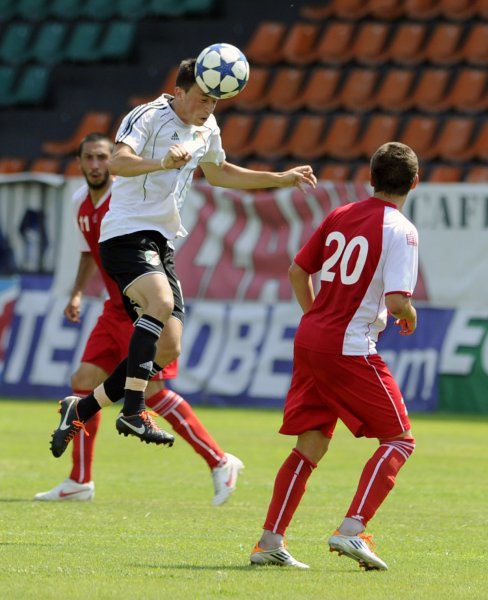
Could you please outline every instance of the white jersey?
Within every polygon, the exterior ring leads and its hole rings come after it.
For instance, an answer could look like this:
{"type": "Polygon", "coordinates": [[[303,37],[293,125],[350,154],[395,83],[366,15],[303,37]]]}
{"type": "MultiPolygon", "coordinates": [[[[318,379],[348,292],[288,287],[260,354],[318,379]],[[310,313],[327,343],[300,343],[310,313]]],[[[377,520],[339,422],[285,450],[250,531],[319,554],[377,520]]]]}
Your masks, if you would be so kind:
{"type": "Polygon", "coordinates": [[[112,186],[112,196],[110,207],[103,220],[100,241],[142,230],[156,230],[169,240],[188,234],[181,222],[180,211],[193,178],[194,171],[200,162],[220,164],[225,160],[225,153],[221,143],[220,130],[212,114],[202,126],[184,124],[170,106],[171,96],[163,95],[154,101],[137,107],[124,118],[114,140],[129,145],[137,155],[147,159],[161,160],[172,145],[183,144],[193,157],[188,163],[179,169],[164,170],[133,177],[117,176],[112,186]]]}

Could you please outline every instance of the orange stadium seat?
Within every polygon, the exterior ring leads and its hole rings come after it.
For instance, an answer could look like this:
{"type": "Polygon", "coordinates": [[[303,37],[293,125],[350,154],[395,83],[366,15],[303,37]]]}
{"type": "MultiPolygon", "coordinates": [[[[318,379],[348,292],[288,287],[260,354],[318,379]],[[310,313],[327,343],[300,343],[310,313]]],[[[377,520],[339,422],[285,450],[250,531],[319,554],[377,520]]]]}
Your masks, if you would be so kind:
{"type": "Polygon", "coordinates": [[[459,23],[438,23],[435,27],[431,35],[427,41],[424,50],[424,60],[428,61],[434,64],[452,65],[458,61],[460,56],[461,42],[464,32],[464,25],[459,23]]]}
{"type": "Polygon", "coordinates": [[[226,118],[221,128],[222,143],[225,150],[228,154],[239,158],[248,156],[252,153],[251,136],[255,120],[255,116],[244,114],[229,114],[226,118]]]}
{"type": "Polygon", "coordinates": [[[284,23],[264,21],[260,23],[254,31],[250,40],[245,46],[243,50],[248,60],[252,63],[267,65],[273,65],[279,62],[282,58],[282,45],[287,31],[287,27],[284,23]]]}
{"type": "Polygon", "coordinates": [[[316,55],[316,60],[323,63],[332,64],[343,64],[349,61],[352,55],[352,45],[357,27],[356,23],[352,22],[343,22],[338,21],[329,23],[317,42],[316,55]]]}
{"type": "Polygon", "coordinates": [[[424,68],[420,74],[420,78],[413,93],[412,100],[412,105],[422,111],[431,112],[438,112],[446,109],[447,92],[452,72],[450,69],[434,68],[424,68]]]}
{"type": "Polygon", "coordinates": [[[356,33],[352,45],[351,54],[353,59],[360,63],[374,65],[384,62],[387,55],[387,41],[389,37],[390,29],[390,24],[387,22],[367,22],[362,24],[356,33]]]}
{"type": "Polygon", "coordinates": [[[325,139],[319,148],[321,155],[328,156],[343,160],[357,158],[359,155],[359,142],[362,123],[362,116],[351,114],[336,115],[325,134],[325,139]]]}
{"type": "Polygon", "coordinates": [[[488,72],[484,69],[476,69],[467,67],[459,71],[447,98],[447,103],[449,108],[454,109],[460,112],[473,112],[484,111],[488,109],[488,72]]]}
{"type": "Polygon", "coordinates": [[[441,0],[441,5],[440,9],[442,16],[448,19],[464,21],[473,17],[476,13],[476,0],[441,0]]]}
{"type": "Polygon", "coordinates": [[[421,63],[423,59],[423,48],[427,33],[427,26],[425,23],[407,22],[401,22],[396,30],[387,50],[387,59],[395,63],[406,65],[415,65],[421,63]]]}
{"type": "Polygon", "coordinates": [[[300,15],[302,18],[314,21],[319,21],[323,20],[327,18],[332,14],[332,9],[331,4],[329,1],[328,3],[307,5],[300,7],[300,15]]]}
{"type": "Polygon", "coordinates": [[[231,98],[218,102],[216,112],[221,112],[233,106],[237,106],[241,110],[259,110],[263,108],[267,105],[266,97],[266,93],[271,77],[269,68],[265,67],[252,67],[249,80],[243,91],[239,94],[231,98]]]}
{"type": "Polygon", "coordinates": [[[421,160],[429,160],[435,156],[436,152],[435,144],[437,131],[439,126],[439,122],[437,118],[433,116],[410,116],[399,135],[398,141],[405,143],[413,149],[421,160]]]}
{"type": "Polygon", "coordinates": [[[12,157],[4,157],[0,159],[0,173],[5,174],[17,173],[22,172],[26,170],[26,160],[22,158],[12,157]]]}
{"type": "Polygon", "coordinates": [[[472,147],[471,158],[483,161],[488,163],[488,121],[483,121],[477,133],[474,141],[472,147]]]}
{"type": "Polygon", "coordinates": [[[314,61],[316,56],[315,47],[316,40],[319,32],[319,25],[302,22],[298,22],[291,27],[284,40],[282,48],[282,59],[293,65],[307,65],[314,61]]]}
{"type": "Polygon", "coordinates": [[[268,106],[275,110],[287,112],[302,108],[304,101],[304,89],[306,89],[304,83],[306,72],[303,68],[290,67],[278,70],[269,88],[265,99],[268,106]]]}
{"type": "Polygon", "coordinates": [[[368,11],[369,15],[375,18],[393,20],[403,16],[404,14],[404,9],[403,2],[396,0],[368,0],[368,11]]]}
{"type": "Polygon", "coordinates": [[[379,71],[376,69],[365,69],[358,68],[350,71],[344,83],[340,93],[340,105],[350,111],[355,112],[367,111],[375,107],[375,100],[377,84],[379,77],[379,71]]]}
{"type": "Polygon", "coordinates": [[[469,166],[464,180],[470,183],[488,183],[488,165],[473,165],[469,166]]]}
{"type": "Polygon", "coordinates": [[[286,138],[289,126],[289,117],[284,115],[271,114],[262,116],[253,135],[251,143],[253,152],[264,159],[276,158],[286,154],[286,138]]]}
{"type": "Polygon", "coordinates": [[[77,158],[72,158],[66,163],[64,171],[64,175],[67,177],[81,177],[82,175],[77,158]]]}
{"type": "Polygon", "coordinates": [[[337,107],[340,99],[338,91],[341,85],[342,71],[340,68],[330,67],[316,67],[313,71],[306,85],[303,95],[303,104],[307,109],[319,111],[331,110],[337,107]]]}
{"type": "Polygon", "coordinates": [[[369,183],[370,179],[370,163],[360,163],[354,170],[351,180],[355,183],[369,183]]]}
{"type": "Polygon", "coordinates": [[[42,151],[47,154],[51,155],[60,156],[75,153],[78,149],[81,140],[90,132],[108,133],[113,117],[111,113],[101,112],[88,112],[82,118],[81,122],[71,136],[71,137],[64,141],[47,141],[42,146],[42,151]]]}
{"type": "Polygon", "coordinates": [[[474,0],[475,10],[475,15],[484,19],[488,19],[488,0],[474,0]]]}
{"type": "Polygon", "coordinates": [[[330,13],[336,17],[354,20],[358,20],[365,16],[368,12],[368,0],[330,0],[330,13]]]}
{"type": "Polygon", "coordinates": [[[464,60],[473,65],[487,66],[488,62],[488,23],[475,22],[469,31],[460,53],[460,60],[464,60]]]}
{"type": "Polygon", "coordinates": [[[30,172],[52,173],[57,174],[61,174],[61,160],[54,158],[38,158],[33,161],[30,166],[30,172]]]}
{"type": "Polygon", "coordinates": [[[436,142],[437,149],[436,153],[443,161],[462,161],[469,160],[472,155],[472,140],[474,136],[476,125],[474,118],[464,117],[446,118],[446,120],[439,133],[436,142]]]}
{"type": "Polygon", "coordinates": [[[338,181],[346,181],[349,179],[349,175],[351,171],[350,165],[346,163],[327,163],[323,166],[322,166],[318,172],[317,177],[319,180],[338,181]]]}
{"type": "Polygon", "coordinates": [[[389,141],[396,140],[400,122],[400,117],[396,115],[372,114],[369,118],[360,143],[360,151],[366,158],[371,157],[374,152],[383,144],[389,141]]]}
{"type": "Polygon", "coordinates": [[[431,19],[438,16],[440,13],[440,0],[404,0],[404,8],[406,16],[413,19],[431,19]]]}
{"type": "Polygon", "coordinates": [[[383,79],[379,85],[375,101],[378,108],[383,110],[401,112],[409,109],[412,105],[412,91],[414,86],[415,76],[415,72],[413,69],[391,68],[387,70],[383,79]]]}
{"type": "Polygon", "coordinates": [[[301,159],[308,160],[316,158],[320,158],[320,145],[324,137],[323,133],[326,122],[326,118],[322,116],[312,115],[305,115],[300,117],[292,131],[287,142],[287,146],[288,154],[301,159]]]}
{"type": "Polygon", "coordinates": [[[461,167],[452,165],[443,165],[439,165],[433,166],[430,170],[428,174],[427,181],[431,183],[454,183],[459,182],[463,180],[463,170],[461,167]]]}

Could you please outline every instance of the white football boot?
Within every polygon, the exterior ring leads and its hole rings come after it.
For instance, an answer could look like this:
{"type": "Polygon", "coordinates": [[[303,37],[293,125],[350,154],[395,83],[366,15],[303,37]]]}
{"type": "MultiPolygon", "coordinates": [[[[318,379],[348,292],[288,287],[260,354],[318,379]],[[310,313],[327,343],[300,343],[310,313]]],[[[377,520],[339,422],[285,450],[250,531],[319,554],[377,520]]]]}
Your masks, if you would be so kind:
{"type": "Polygon", "coordinates": [[[337,529],[328,541],[331,552],[337,552],[341,555],[345,555],[358,562],[360,567],[366,570],[388,570],[387,564],[377,556],[373,550],[374,546],[371,537],[362,533],[352,536],[342,535],[337,529]]]}
{"type": "Polygon", "coordinates": [[[244,468],[242,461],[233,455],[228,453],[225,453],[227,460],[223,466],[212,469],[212,475],[214,486],[214,490],[215,494],[211,503],[216,506],[220,506],[226,502],[235,490],[238,477],[240,473],[244,468]]]}
{"type": "Polygon", "coordinates": [[[95,486],[93,481],[86,483],[79,483],[67,477],[61,484],[46,492],[39,493],[34,496],[34,500],[41,501],[88,501],[93,499],[95,495],[95,486]]]}
{"type": "Polygon", "coordinates": [[[309,565],[298,561],[289,553],[284,544],[275,549],[267,551],[260,548],[259,544],[256,544],[252,551],[250,558],[251,564],[260,566],[267,565],[273,565],[293,567],[299,569],[310,569],[309,565]]]}

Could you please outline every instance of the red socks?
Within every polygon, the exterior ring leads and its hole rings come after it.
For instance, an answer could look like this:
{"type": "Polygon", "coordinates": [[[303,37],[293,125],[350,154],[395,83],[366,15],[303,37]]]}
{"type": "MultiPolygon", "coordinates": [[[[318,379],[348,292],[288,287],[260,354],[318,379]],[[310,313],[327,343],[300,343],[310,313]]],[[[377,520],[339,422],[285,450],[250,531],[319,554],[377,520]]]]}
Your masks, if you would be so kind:
{"type": "Polygon", "coordinates": [[[405,463],[412,453],[415,447],[415,438],[395,438],[383,440],[379,447],[365,466],[361,475],[356,493],[346,516],[360,521],[365,527],[372,518],[391,490],[394,486],[397,473],[405,463]]]}
{"type": "MultiPolygon", "coordinates": [[[[85,427],[90,436],[85,435],[82,429],[74,438],[73,442],[72,459],[73,463],[70,478],[79,483],[86,483],[92,480],[92,467],[97,430],[101,421],[101,410],[87,420],[85,427]]],[[[84,391],[73,391],[75,395],[83,397],[91,393],[84,391]]]]}
{"type": "Polygon", "coordinates": [[[187,401],[171,390],[164,388],[146,400],[146,405],[161,416],[170,423],[174,430],[190,444],[193,448],[207,463],[210,469],[220,466],[225,455],[223,451],[202,424],[187,401]]]}
{"type": "Polygon", "coordinates": [[[310,475],[317,465],[312,462],[302,454],[295,448],[284,462],[276,477],[274,486],[273,495],[268,510],[267,516],[263,528],[272,532],[284,535],[287,528],[297,508],[306,489],[306,483],[310,475]]]}

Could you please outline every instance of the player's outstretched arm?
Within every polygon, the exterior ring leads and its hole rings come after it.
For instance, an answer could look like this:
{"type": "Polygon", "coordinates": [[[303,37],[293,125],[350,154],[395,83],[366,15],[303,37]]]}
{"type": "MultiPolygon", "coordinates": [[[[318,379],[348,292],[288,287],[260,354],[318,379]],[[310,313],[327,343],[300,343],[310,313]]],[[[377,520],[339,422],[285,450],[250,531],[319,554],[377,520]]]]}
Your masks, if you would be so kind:
{"type": "Polygon", "coordinates": [[[241,189],[253,189],[283,187],[298,187],[303,190],[307,185],[315,189],[317,181],[311,166],[307,165],[300,166],[281,172],[259,171],[247,169],[225,161],[219,165],[211,163],[201,163],[200,165],[208,182],[212,185],[221,187],[241,189]]]}
{"type": "Polygon", "coordinates": [[[183,166],[191,159],[191,153],[190,155],[183,145],[174,145],[168,150],[167,154],[159,159],[147,159],[137,155],[129,145],[122,143],[118,143],[115,148],[109,163],[109,167],[111,174],[115,176],[132,177],[162,170],[167,170],[179,168],[183,166]]]}

